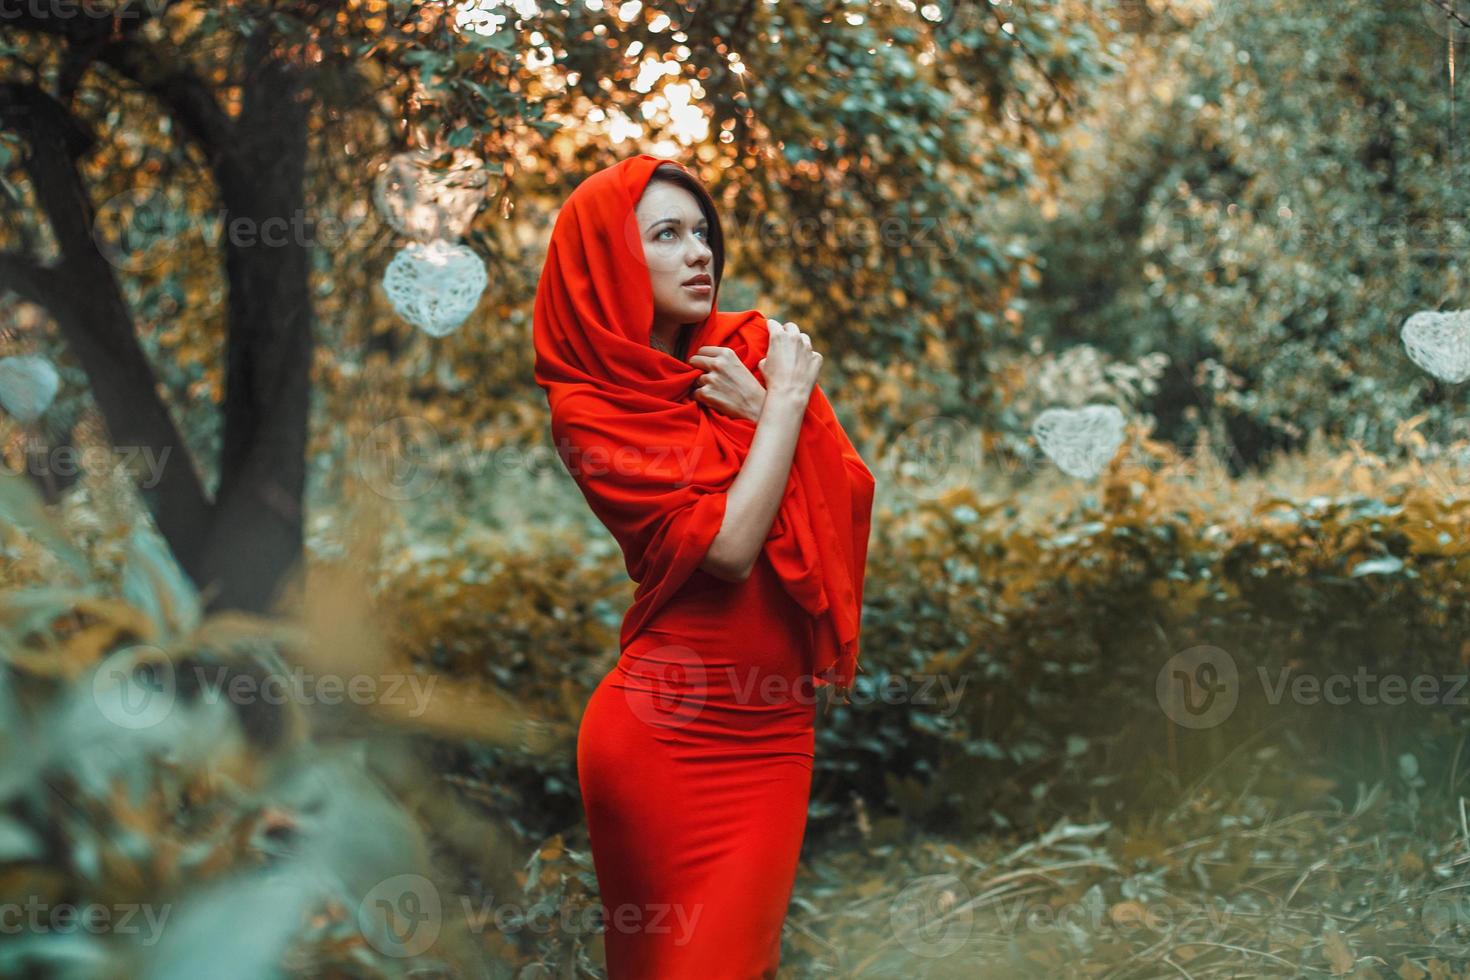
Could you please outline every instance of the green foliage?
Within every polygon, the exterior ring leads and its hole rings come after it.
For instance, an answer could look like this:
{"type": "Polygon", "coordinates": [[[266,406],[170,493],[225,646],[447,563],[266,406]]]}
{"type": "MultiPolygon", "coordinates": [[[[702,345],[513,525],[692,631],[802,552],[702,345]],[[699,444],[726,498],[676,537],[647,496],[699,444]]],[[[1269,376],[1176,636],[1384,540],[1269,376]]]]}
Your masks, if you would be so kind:
{"type": "MultiPolygon", "coordinates": [[[[1470,572],[1470,503],[1445,491],[1446,471],[1318,449],[1247,485],[1145,438],[1134,438],[1097,491],[1027,476],[1026,488],[961,489],[940,500],[907,499],[901,486],[884,479],[869,565],[862,662],[852,705],[819,708],[818,776],[812,808],[814,833],[843,824],[853,792],[866,799],[897,827],[925,826],[975,832],[1032,826],[1092,808],[1140,807],[1174,799],[1184,785],[1257,731],[1285,731],[1322,751],[1322,770],[1345,786],[1377,776],[1405,751],[1445,779],[1443,745],[1454,712],[1362,704],[1345,707],[1265,702],[1260,670],[1278,684],[1285,668],[1314,674],[1421,673],[1447,679],[1462,668],[1466,572],[1470,572]],[[1197,645],[1220,646],[1233,657],[1241,682],[1241,703],[1229,720],[1201,733],[1172,726],[1156,697],[1156,676],[1170,657],[1197,645]],[[1364,764],[1351,756],[1369,735],[1386,740],[1364,764]]],[[[572,527],[562,537],[542,536],[526,554],[470,547],[386,578],[382,593],[396,599],[397,630],[416,657],[459,674],[489,676],[571,731],[593,689],[616,658],[616,623],[631,594],[617,551],[605,548],[600,531],[572,527]]],[[[516,759],[494,752],[466,757],[479,777],[498,772],[511,802],[536,818],[535,836],[546,836],[574,818],[575,776],[568,759],[516,759]]]]}
{"type": "Polygon", "coordinates": [[[864,642],[869,673],[859,675],[859,695],[874,707],[836,710],[821,753],[828,799],[841,800],[853,788],[896,809],[905,819],[978,829],[1034,824],[1095,807],[1109,814],[1165,802],[1237,747],[1270,730],[1273,741],[1298,740],[1317,769],[1346,789],[1360,780],[1391,778],[1399,754],[1416,753],[1437,793],[1450,793],[1459,776],[1444,747],[1464,716],[1451,699],[1455,678],[1464,675],[1470,501],[1438,492],[1418,464],[1393,469],[1372,458],[1321,455],[1302,465],[1318,474],[1300,495],[1264,493],[1253,500],[1236,487],[1232,504],[1190,478],[1161,445],[1143,443],[1128,464],[1116,464],[1096,496],[1083,495],[1041,520],[1004,502],[961,490],[942,501],[916,503],[881,523],[870,566],[864,642]],[[1239,705],[1218,724],[1197,732],[1172,724],[1156,690],[1157,677],[1174,656],[1201,644],[1225,649],[1238,672],[1239,705]],[[1279,694],[1299,674],[1431,677],[1440,702],[1350,696],[1346,705],[1279,694]],[[883,685],[893,675],[913,691],[919,678],[942,678],[965,694],[947,706],[942,687],[884,710],[883,685]]]}
{"type": "Polygon", "coordinates": [[[397,915],[405,902],[447,889],[455,878],[436,864],[427,833],[407,804],[425,805],[400,771],[404,750],[390,741],[342,738],[314,708],[321,694],[295,685],[292,666],[311,662],[302,624],[226,613],[199,619],[199,601],[152,531],[141,525],[123,535],[116,576],[91,572],[77,560],[83,548],[41,505],[23,476],[0,476],[0,521],[6,529],[7,587],[0,591],[0,896],[21,931],[0,948],[0,974],[95,978],[212,976],[253,980],[303,971],[317,975],[402,978],[427,968],[460,973],[484,959],[452,906],[430,920],[439,941],[416,950],[403,921],[385,916],[379,898],[397,915]],[[19,566],[46,563],[18,547],[22,539],[41,546],[66,573],[39,584],[19,566]]]}
{"type": "Polygon", "coordinates": [[[606,548],[590,548],[573,534],[545,535],[527,549],[512,549],[491,541],[460,547],[436,557],[412,558],[384,577],[379,599],[395,650],[446,677],[481,682],[518,706],[519,710],[550,723],[555,750],[529,754],[484,741],[462,745],[454,764],[469,778],[494,787],[495,810],[532,839],[547,838],[581,822],[580,796],[573,766],[577,723],[592,691],[617,660],[617,636],[623,612],[631,601],[633,589],[619,558],[606,548]]]}
{"type": "Polygon", "coordinates": [[[1207,18],[1183,3],[1158,4],[1175,13],[1138,38],[1128,71],[1097,100],[1100,110],[1074,133],[1069,182],[1054,220],[1042,225],[1027,216],[1019,225],[1035,236],[1041,274],[1027,294],[1028,326],[1054,350],[1083,341],[1124,359],[1165,351],[1174,362],[1158,396],[1144,405],[1160,422],[1159,434],[1184,446],[1217,422],[1240,454],[1233,464],[1259,463],[1273,446],[1299,445],[1316,429],[1355,438],[1374,451],[1390,452],[1397,424],[1420,411],[1431,412],[1429,427],[1446,433],[1462,410],[1458,397],[1414,366],[1405,355],[1397,331],[1414,311],[1464,305],[1457,260],[1464,234],[1452,194],[1462,181],[1450,170],[1450,105],[1444,32],[1430,27],[1426,0],[1325,5],[1298,0],[1237,0],[1216,3],[1207,18]]]}

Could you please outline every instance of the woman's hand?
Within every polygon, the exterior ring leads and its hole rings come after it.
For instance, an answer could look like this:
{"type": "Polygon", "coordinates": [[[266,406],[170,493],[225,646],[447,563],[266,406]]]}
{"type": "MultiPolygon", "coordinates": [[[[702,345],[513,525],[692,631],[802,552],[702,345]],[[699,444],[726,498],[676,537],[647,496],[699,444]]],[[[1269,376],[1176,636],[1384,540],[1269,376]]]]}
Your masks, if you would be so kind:
{"type": "Polygon", "coordinates": [[[732,417],[758,421],[763,407],[766,390],[730,347],[705,346],[687,360],[705,371],[694,394],[697,400],[732,417]]]}
{"type": "Polygon", "coordinates": [[[794,396],[803,406],[810,396],[823,362],[823,356],[812,349],[810,338],[792,322],[784,323],[768,318],[767,325],[770,332],[767,355],[759,362],[758,367],[767,381],[768,390],[794,396]]]}

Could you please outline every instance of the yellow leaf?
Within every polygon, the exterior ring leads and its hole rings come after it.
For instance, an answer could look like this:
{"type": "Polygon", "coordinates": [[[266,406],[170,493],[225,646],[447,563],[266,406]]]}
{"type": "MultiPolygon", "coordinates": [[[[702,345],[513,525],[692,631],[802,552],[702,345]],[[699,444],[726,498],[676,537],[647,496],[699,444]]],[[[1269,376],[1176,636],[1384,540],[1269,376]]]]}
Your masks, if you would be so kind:
{"type": "Polygon", "coordinates": [[[1156,927],[1156,921],[1147,908],[1141,903],[1134,901],[1125,901],[1115,904],[1109,911],[1109,916],[1114,923],[1125,928],[1137,928],[1141,926],[1152,928],[1156,927]]]}
{"type": "Polygon", "coordinates": [[[1348,943],[1335,927],[1329,926],[1323,935],[1324,954],[1334,977],[1344,975],[1351,971],[1355,962],[1355,957],[1348,943]]]}

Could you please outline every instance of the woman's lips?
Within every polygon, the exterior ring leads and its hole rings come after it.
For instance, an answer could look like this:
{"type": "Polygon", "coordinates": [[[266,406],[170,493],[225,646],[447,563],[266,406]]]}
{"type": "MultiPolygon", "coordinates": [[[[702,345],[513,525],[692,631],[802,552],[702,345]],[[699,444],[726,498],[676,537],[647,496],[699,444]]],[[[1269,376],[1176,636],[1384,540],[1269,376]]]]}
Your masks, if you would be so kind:
{"type": "Polygon", "coordinates": [[[693,291],[699,295],[708,295],[712,289],[712,284],[699,283],[697,284],[685,284],[683,288],[693,291]]]}

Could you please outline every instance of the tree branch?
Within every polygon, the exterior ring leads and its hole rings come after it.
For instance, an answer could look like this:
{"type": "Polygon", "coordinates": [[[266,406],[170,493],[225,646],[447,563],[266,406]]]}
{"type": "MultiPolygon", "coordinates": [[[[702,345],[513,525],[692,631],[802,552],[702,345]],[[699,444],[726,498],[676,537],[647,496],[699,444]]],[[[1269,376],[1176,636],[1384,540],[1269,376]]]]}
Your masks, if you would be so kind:
{"type": "Polygon", "coordinates": [[[234,128],[227,114],[221,109],[212,92],[177,51],[149,41],[139,31],[154,15],[155,0],[133,0],[120,6],[111,18],[82,16],[64,17],[45,16],[32,5],[16,5],[19,9],[7,11],[3,24],[20,30],[40,33],[64,39],[71,49],[63,63],[61,92],[68,96],[85,67],[100,61],[166,106],[181,125],[201,146],[217,177],[226,176],[233,180],[241,177],[229,154],[234,140],[234,128]]]}
{"type": "Polygon", "coordinates": [[[0,252],[0,294],[10,291],[30,302],[49,307],[53,305],[58,295],[59,278],[54,270],[27,257],[13,252],[0,252]]]}
{"type": "Polygon", "coordinates": [[[62,253],[59,263],[49,269],[13,255],[0,256],[0,285],[43,298],[70,348],[87,375],[96,401],[105,418],[115,446],[149,450],[163,465],[156,484],[145,495],[156,522],[187,573],[198,575],[212,507],[185,443],[157,390],[157,377],[139,344],[131,315],[112,268],[101,253],[92,234],[94,210],[77,166],[78,159],[94,144],[90,133],[54,98],[33,84],[0,84],[0,123],[18,132],[28,143],[22,162],[62,253]]]}

